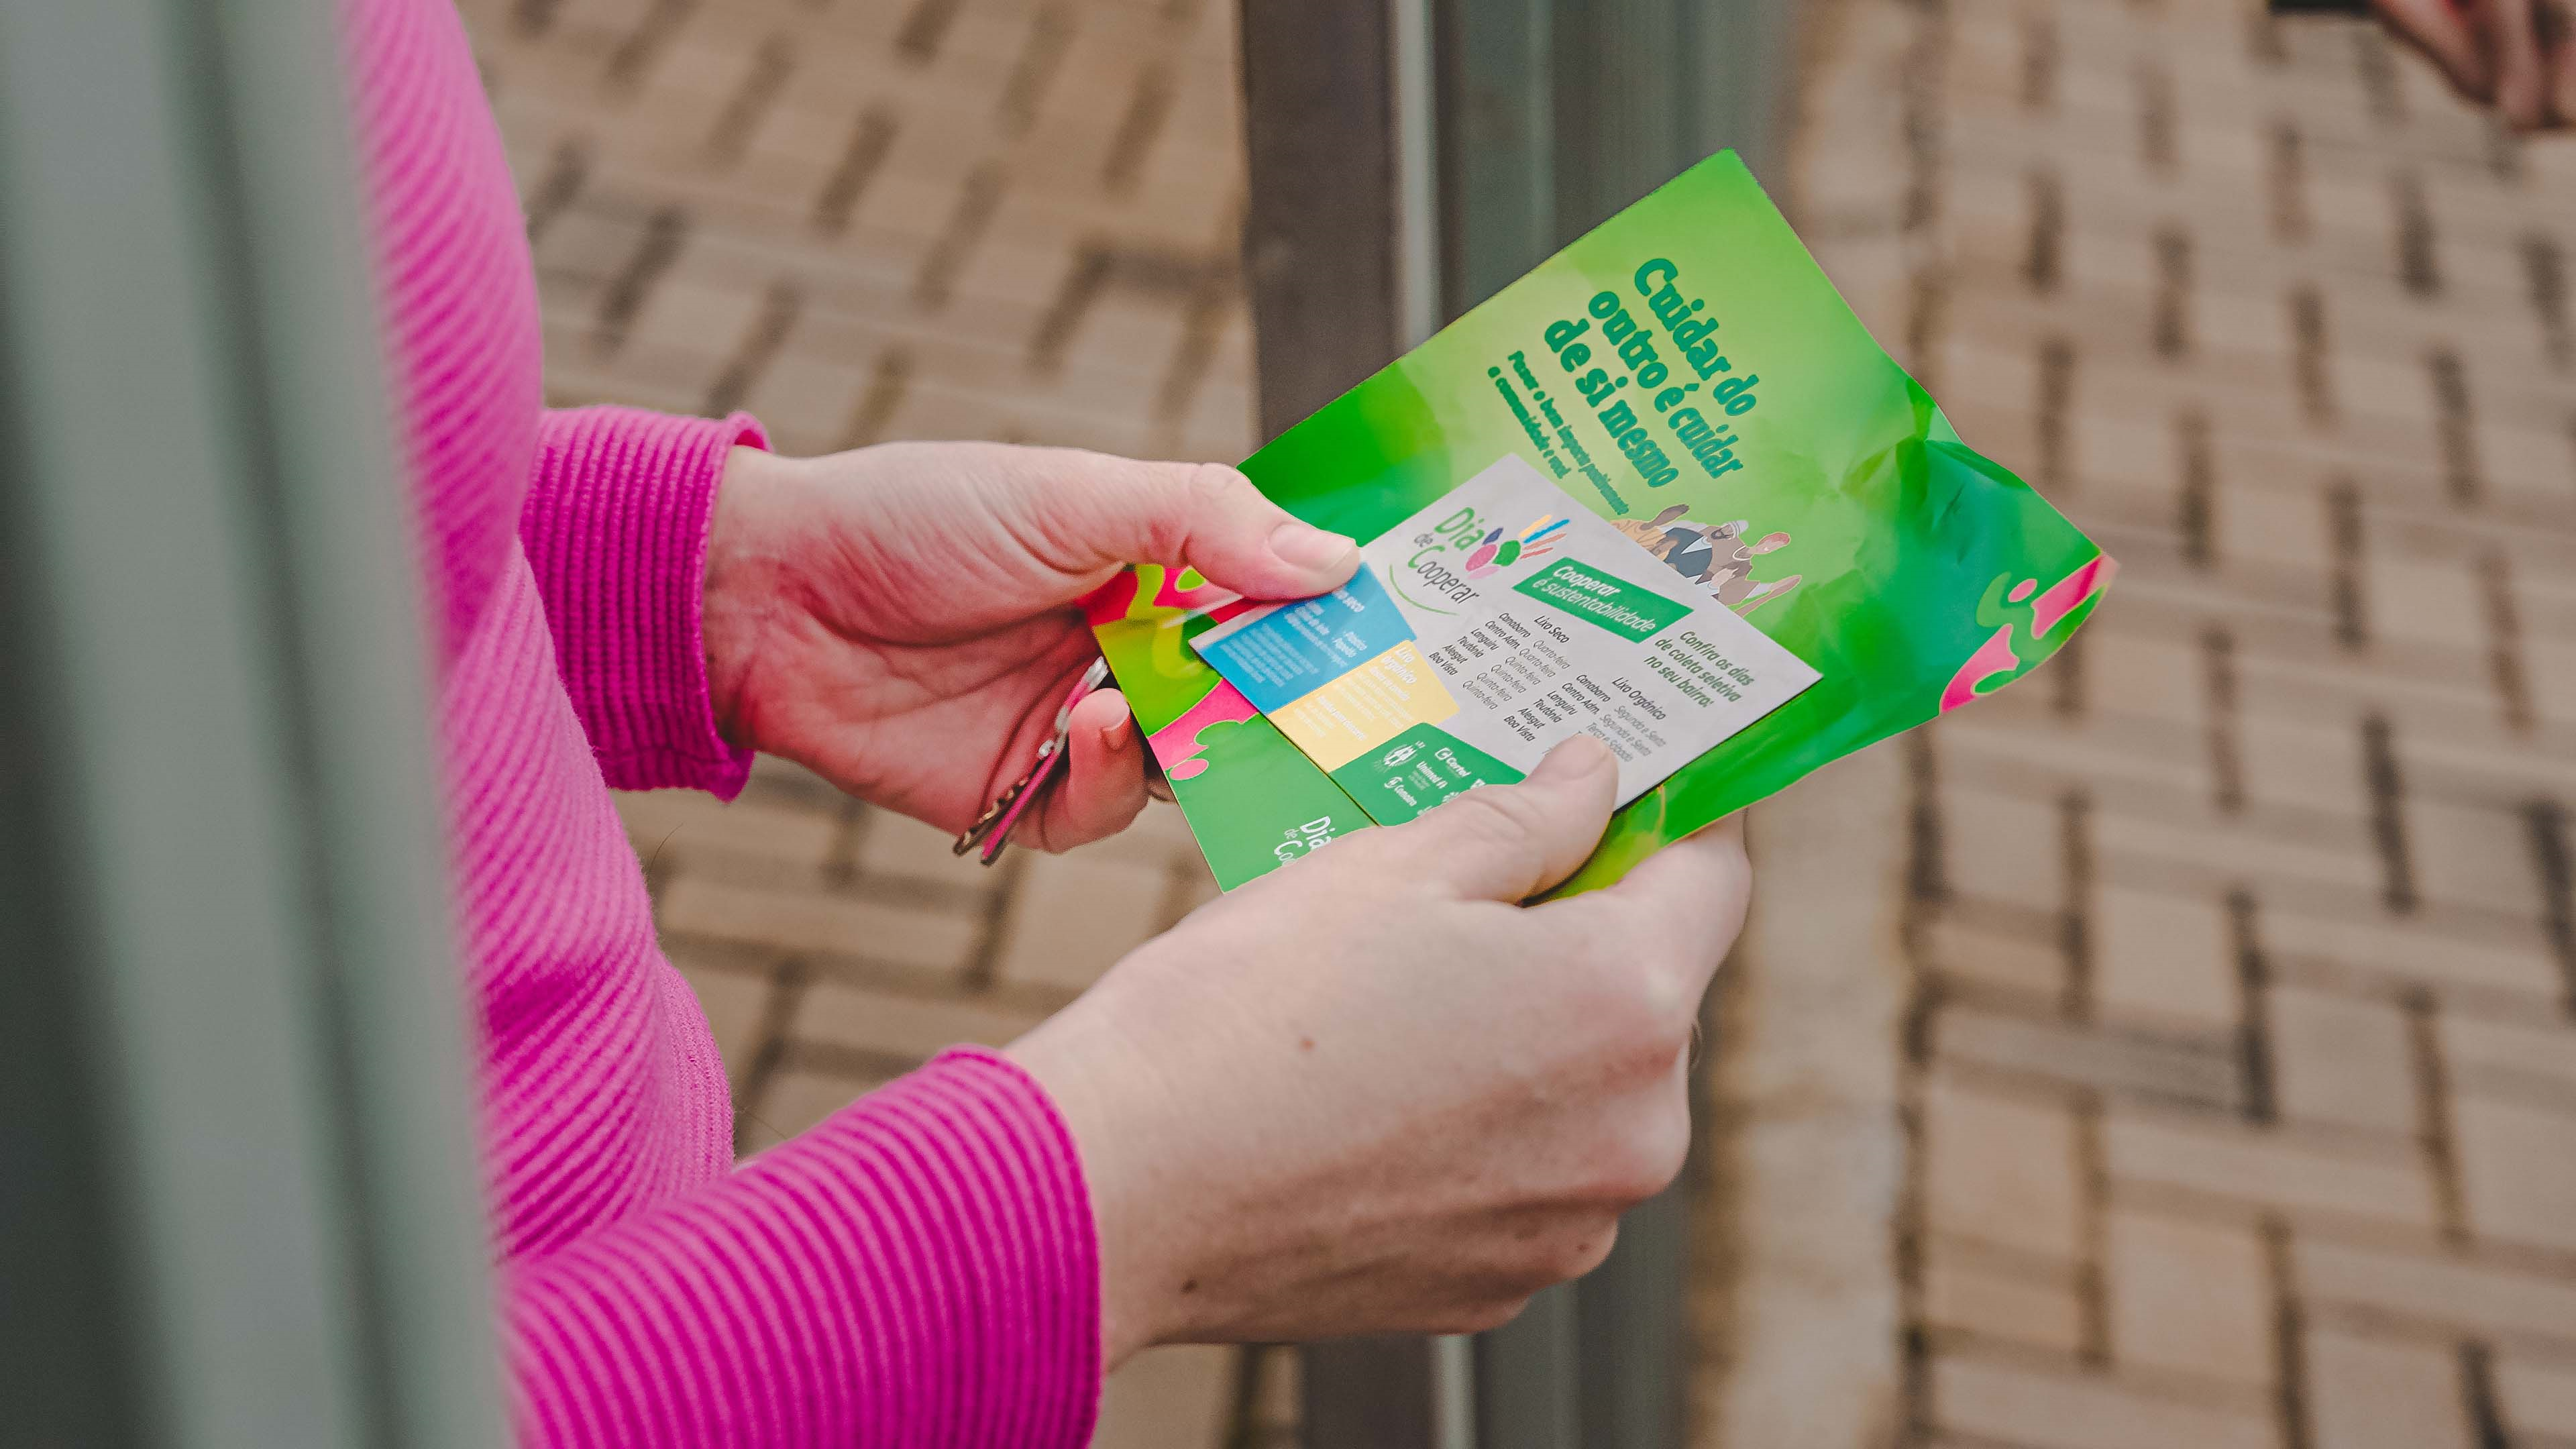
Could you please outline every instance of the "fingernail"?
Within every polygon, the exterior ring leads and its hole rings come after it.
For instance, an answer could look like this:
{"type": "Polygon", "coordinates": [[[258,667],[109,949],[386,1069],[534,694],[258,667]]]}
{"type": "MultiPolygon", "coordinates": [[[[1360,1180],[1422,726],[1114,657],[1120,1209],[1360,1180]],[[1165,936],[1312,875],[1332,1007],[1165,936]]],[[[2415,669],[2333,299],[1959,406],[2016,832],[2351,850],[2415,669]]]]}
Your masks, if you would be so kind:
{"type": "Polygon", "coordinates": [[[1100,729],[1099,738],[1106,747],[1114,750],[1124,745],[1133,730],[1133,714],[1123,712],[1118,718],[1100,729]]]}
{"type": "Polygon", "coordinates": [[[1532,783],[1569,782],[1585,778],[1607,766],[1615,766],[1615,757],[1603,741],[1588,734],[1578,734],[1562,742],[1548,753],[1527,779],[1532,783]]]}
{"type": "Polygon", "coordinates": [[[1353,539],[1293,520],[1280,524],[1270,536],[1270,548],[1275,555],[1296,568],[1323,573],[1340,565],[1357,549],[1353,539]]]}

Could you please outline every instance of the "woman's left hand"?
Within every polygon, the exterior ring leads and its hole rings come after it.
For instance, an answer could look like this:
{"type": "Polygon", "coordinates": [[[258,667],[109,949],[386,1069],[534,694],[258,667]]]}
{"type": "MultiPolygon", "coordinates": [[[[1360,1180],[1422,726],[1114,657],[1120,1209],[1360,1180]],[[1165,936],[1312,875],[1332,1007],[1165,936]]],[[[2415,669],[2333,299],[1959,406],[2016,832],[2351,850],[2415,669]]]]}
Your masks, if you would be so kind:
{"type": "MultiPolygon", "coordinates": [[[[1215,585],[1254,598],[1308,597],[1345,583],[1359,562],[1353,541],[1297,522],[1223,465],[1142,462],[1079,451],[974,443],[888,444],[815,459],[789,459],[742,447],[732,452],[716,505],[704,585],[704,638],[717,721],[727,740],[798,761],[863,800],[960,832],[1032,761],[1062,701],[1098,651],[1077,603],[1131,560],[1190,564],[1215,585]]],[[[1124,699],[1113,688],[1090,695],[1073,713],[1067,773],[1013,838],[1047,849],[1063,849],[1121,830],[1143,806],[1143,747],[1124,699]]]]}

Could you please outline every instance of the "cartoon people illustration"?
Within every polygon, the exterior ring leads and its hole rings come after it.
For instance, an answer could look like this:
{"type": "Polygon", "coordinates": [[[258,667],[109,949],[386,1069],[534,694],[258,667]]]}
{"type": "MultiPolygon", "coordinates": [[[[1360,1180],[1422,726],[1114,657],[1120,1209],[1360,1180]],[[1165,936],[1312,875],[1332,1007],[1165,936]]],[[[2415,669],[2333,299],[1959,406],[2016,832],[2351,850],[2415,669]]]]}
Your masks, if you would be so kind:
{"type": "Polygon", "coordinates": [[[1702,580],[1720,600],[1732,606],[1748,596],[1753,587],[1751,572],[1753,559],[1784,547],[1792,540],[1787,532],[1775,532],[1757,541],[1734,548],[1722,563],[1711,569],[1702,580]]]}
{"type": "Polygon", "coordinates": [[[1614,525],[1619,532],[1631,538],[1660,559],[1669,551],[1670,543],[1666,529],[1687,513],[1687,504],[1675,504],[1664,509],[1650,522],[1632,519],[1615,520],[1614,525]]]}
{"type": "Polygon", "coordinates": [[[1786,596],[1800,584],[1802,576],[1793,574],[1779,580],[1753,584],[1740,600],[1731,606],[1739,616],[1747,616],[1763,605],[1786,596]]]}
{"type": "Polygon", "coordinates": [[[1740,519],[1711,524],[1686,523],[1687,504],[1664,507],[1652,520],[1616,520],[1615,526],[1686,580],[1703,586],[1741,616],[1796,589],[1802,576],[1794,574],[1774,581],[1756,581],[1752,576],[1753,560],[1787,546],[1793,540],[1788,532],[1776,531],[1750,543],[1740,542],[1749,530],[1749,521],[1740,519]]]}
{"type": "Polygon", "coordinates": [[[1645,548],[1648,553],[1696,583],[1710,570],[1724,541],[1742,532],[1742,522],[1709,526],[1683,522],[1688,505],[1676,504],[1662,509],[1652,521],[1618,520],[1614,526],[1645,548]]]}
{"type": "Polygon", "coordinates": [[[1668,531],[1673,540],[1672,549],[1665,562],[1692,583],[1707,583],[1722,568],[1732,546],[1748,526],[1746,521],[1738,519],[1698,528],[1681,527],[1668,531]]]}

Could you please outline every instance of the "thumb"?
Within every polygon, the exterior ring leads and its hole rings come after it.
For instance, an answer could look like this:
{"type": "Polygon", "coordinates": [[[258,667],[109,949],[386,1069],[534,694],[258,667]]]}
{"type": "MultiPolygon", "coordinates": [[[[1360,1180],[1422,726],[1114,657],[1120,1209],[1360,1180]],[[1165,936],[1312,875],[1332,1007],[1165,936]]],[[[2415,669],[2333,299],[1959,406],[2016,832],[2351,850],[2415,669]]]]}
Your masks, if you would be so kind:
{"type": "Polygon", "coordinates": [[[2453,0],[2374,0],[2374,7],[2385,23],[2432,61],[2461,95],[2482,103],[2492,100],[2496,81],[2492,59],[2484,51],[2469,18],[2453,0]]]}
{"type": "Polygon", "coordinates": [[[2494,103],[2506,121],[2517,130],[2535,129],[2547,119],[2547,82],[2533,0],[2483,0],[2478,7],[2486,22],[2485,31],[2495,64],[2496,84],[2494,103]]]}
{"type": "Polygon", "coordinates": [[[1189,565],[1221,588],[1256,599],[1300,598],[1324,592],[1349,581],[1360,559],[1352,539],[1302,523],[1265,497],[1238,470],[1213,463],[1146,462],[1064,449],[1046,459],[1057,485],[1046,498],[1047,534],[1063,555],[1055,562],[1076,575],[1112,565],[1143,562],[1189,565]]]}
{"type": "Polygon", "coordinates": [[[1618,771],[1612,751],[1596,737],[1578,735],[1557,745],[1521,784],[1475,788],[1401,827],[1370,833],[1381,839],[1377,848],[1399,854],[1389,867],[1426,880],[1462,898],[1518,902],[1565,879],[1591,854],[1606,827],[1617,795],[1618,771]]]}

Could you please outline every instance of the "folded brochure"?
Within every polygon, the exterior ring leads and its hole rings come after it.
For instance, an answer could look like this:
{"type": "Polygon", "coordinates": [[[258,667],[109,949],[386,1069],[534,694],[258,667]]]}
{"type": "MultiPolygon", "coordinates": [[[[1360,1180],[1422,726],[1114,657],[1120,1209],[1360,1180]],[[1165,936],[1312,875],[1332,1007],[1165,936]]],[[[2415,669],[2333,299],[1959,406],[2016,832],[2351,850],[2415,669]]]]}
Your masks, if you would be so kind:
{"type": "Polygon", "coordinates": [[[1592,732],[1620,758],[1620,808],[1594,855],[1560,891],[1605,885],[1650,853],[1848,753],[1999,688],[2052,654],[2092,611],[2115,564],[2024,483],[1965,445],[1931,399],[1868,335],[1739,160],[1722,152],[1642,199],[1263,448],[1242,466],[1257,486],[1301,519],[1363,540],[1364,572],[1332,595],[1256,606],[1165,564],[1128,569],[1088,602],[1093,629],[1221,886],[1230,889],[1361,828],[1401,822],[1468,788],[1517,780],[1563,737],[1592,732]]]}

